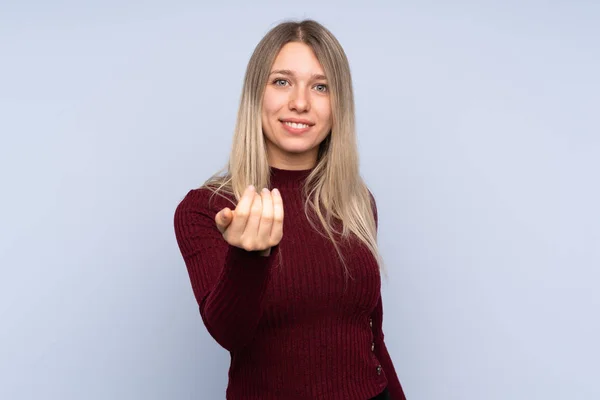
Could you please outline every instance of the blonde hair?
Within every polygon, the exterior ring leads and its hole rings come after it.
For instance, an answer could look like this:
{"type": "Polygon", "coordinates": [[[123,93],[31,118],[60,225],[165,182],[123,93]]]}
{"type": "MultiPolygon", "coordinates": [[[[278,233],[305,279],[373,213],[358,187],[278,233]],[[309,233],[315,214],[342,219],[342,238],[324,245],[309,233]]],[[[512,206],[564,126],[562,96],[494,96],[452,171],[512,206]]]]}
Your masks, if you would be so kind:
{"type": "Polygon", "coordinates": [[[330,31],[314,20],[304,20],[300,22],[283,22],[271,29],[258,44],[249,61],[245,76],[228,165],[207,180],[203,186],[213,191],[213,195],[225,192],[239,200],[247,186],[251,184],[258,188],[270,187],[269,165],[267,159],[267,150],[261,124],[262,101],[271,67],[281,48],[289,42],[301,42],[311,47],[324,70],[328,80],[332,113],[332,128],[330,134],[321,142],[316,165],[307,178],[303,191],[305,202],[305,213],[312,227],[332,242],[346,271],[346,276],[351,276],[333,233],[340,234],[343,240],[348,240],[352,234],[367,247],[375,258],[380,269],[386,275],[383,261],[378,248],[375,200],[359,173],[359,159],[355,128],[354,98],[349,64],[343,48],[330,31]],[[313,210],[325,232],[320,232],[309,216],[309,208],[313,210]],[[343,221],[341,233],[333,225],[334,220],[343,221]]]}

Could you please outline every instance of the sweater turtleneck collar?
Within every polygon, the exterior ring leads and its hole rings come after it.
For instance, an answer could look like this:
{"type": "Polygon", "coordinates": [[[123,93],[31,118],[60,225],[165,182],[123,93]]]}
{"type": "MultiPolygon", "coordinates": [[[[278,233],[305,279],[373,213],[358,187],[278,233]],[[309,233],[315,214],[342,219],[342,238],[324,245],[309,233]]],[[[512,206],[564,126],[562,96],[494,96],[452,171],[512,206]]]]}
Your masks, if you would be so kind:
{"type": "Polygon", "coordinates": [[[282,169],[271,166],[269,168],[271,176],[271,184],[272,188],[298,188],[302,186],[314,168],[309,169],[297,170],[292,170],[282,169]]]}

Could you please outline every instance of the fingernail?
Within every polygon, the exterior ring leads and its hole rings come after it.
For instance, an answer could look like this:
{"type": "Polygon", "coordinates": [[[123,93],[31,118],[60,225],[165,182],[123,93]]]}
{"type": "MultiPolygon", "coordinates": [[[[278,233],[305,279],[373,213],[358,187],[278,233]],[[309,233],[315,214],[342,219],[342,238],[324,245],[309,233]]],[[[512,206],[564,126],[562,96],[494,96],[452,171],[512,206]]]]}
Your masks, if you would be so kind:
{"type": "Polygon", "coordinates": [[[273,191],[275,194],[280,195],[280,193],[278,189],[276,188],[274,188],[273,191]]]}
{"type": "Polygon", "coordinates": [[[255,189],[254,185],[249,185],[248,188],[249,190],[254,191],[255,189]]]}
{"type": "Polygon", "coordinates": [[[270,191],[266,188],[263,188],[262,191],[262,193],[266,193],[265,194],[269,192],[270,191]]]}

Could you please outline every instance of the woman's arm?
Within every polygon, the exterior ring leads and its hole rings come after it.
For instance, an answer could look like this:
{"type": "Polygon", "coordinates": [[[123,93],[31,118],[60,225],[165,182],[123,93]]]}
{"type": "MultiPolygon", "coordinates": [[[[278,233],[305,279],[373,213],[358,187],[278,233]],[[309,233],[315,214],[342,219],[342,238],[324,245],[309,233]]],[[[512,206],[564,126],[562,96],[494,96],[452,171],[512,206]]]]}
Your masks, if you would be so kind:
{"type": "Polygon", "coordinates": [[[211,193],[208,189],[191,190],[177,207],[174,217],[175,232],[178,245],[186,265],[195,297],[197,301],[204,324],[211,335],[221,346],[230,351],[242,347],[252,339],[262,313],[262,302],[270,276],[271,267],[278,254],[279,245],[272,248],[269,256],[263,256],[258,252],[250,252],[228,244],[216,227],[215,216],[218,211],[210,208],[208,204],[211,193]]]}
{"type": "Polygon", "coordinates": [[[384,341],[384,336],[382,328],[383,312],[382,299],[380,295],[376,308],[372,314],[372,319],[374,335],[374,352],[382,367],[384,373],[388,381],[388,388],[392,400],[406,400],[404,392],[396,372],[392,361],[384,341]]]}
{"type": "MultiPolygon", "coordinates": [[[[383,324],[383,307],[381,293],[376,307],[371,316],[371,320],[373,325],[374,343],[374,352],[382,367],[384,373],[388,381],[388,388],[392,400],[406,400],[404,392],[396,372],[392,361],[384,341],[383,324]]],[[[369,191],[371,199],[376,228],[378,231],[378,213],[375,199],[372,193],[369,191]]]]}

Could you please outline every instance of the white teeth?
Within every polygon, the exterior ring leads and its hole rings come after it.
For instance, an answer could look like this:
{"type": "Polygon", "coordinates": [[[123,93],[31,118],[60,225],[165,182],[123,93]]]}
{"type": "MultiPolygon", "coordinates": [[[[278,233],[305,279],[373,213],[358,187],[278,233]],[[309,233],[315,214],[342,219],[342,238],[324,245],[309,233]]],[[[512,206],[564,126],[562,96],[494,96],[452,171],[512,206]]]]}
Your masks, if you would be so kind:
{"type": "Polygon", "coordinates": [[[305,124],[289,122],[284,122],[285,124],[294,128],[305,128],[309,127],[309,125],[305,124]]]}

